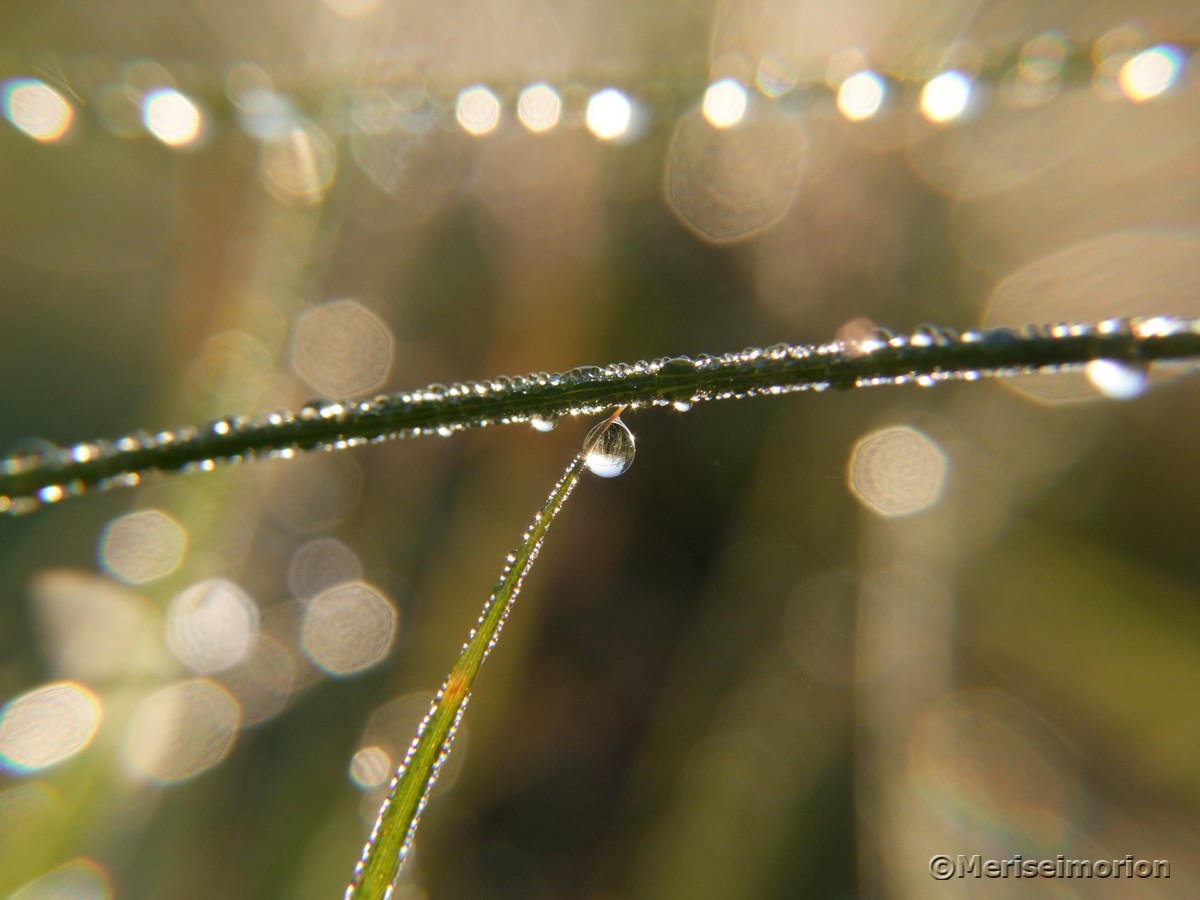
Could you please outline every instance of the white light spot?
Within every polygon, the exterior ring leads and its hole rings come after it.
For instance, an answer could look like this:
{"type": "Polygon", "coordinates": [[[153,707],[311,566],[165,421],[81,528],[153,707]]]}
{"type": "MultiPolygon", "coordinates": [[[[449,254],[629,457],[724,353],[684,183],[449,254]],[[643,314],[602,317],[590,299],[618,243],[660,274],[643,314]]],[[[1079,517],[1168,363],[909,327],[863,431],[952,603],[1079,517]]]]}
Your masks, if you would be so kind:
{"type": "Polygon", "coordinates": [[[165,144],[172,147],[181,147],[194,142],[200,135],[202,123],[201,113],[197,106],[185,95],[171,88],[162,88],[147,93],[143,99],[142,116],[145,127],[152,135],[165,144]]]}
{"type": "Polygon", "coordinates": [[[1088,362],[1085,368],[1086,377],[1101,393],[1112,399],[1125,400],[1136,398],[1145,392],[1148,386],[1148,374],[1144,367],[1107,359],[1097,359],[1088,362]]]}
{"type": "Polygon", "coordinates": [[[259,611],[253,600],[235,584],[225,579],[215,579],[200,582],[188,588],[173,599],[167,614],[166,639],[171,650],[181,662],[198,674],[211,674],[230,668],[243,660],[258,631],[259,611]]]}
{"type": "Polygon", "coordinates": [[[633,107],[628,98],[621,92],[613,88],[607,88],[596,93],[589,100],[586,111],[586,121],[588,129],[599,139],[609,141],[615,140],[627,134],[632,123],[633,107]]]}
{"type": "Polygon", "coordinates": [[[702,103],[702,111],[705,118],[715,127],[721,129],[731,127],[742,121],[747,110],[748,96],[746,89],[741,83],[730,77],[714,83],[707,88],[702,103]]]}
{"type": "Polygon", "coordinates": [[[114,520],[106,527],[100,542],[99,552],[100,564],[113,576],[130,584],[141,584],[168,575],[177,569],[183,558],[187,541],[183,528],[172,518],[157,510],[149,510],[129,514],[114,520]]]}
{"type": "Polygon", "coordinates": [[[86,748],[93,738],[100,723],[102,708],[100,700],[87,687],[71,682],[57,682],[43,686],[11,700],[0,711],[0,765],[12,771],[25,772],[46,768],[71,757],[86,748]]]}
{"type": "Polygon", "coordinates": [[[217,764],[229,753],[240,723],[240,710],[238,704],[225,689],[206,679],[197,679],[171,685],[152,694],[140,703],[132,717],[124,740],[124,755],[127,766],[136,775],[161,783],[175,783],[195,776],[217,764]]]}
{"type": "Polygon", "coordinates": [[[73,110],[69,102],[59,92],[39,80],[30,78],[17,78],[5,82],[3,89],[3,114],[12,125],[33,139],[44,142],[53,142],[63,137],[69,129],[73,119],[73,110]]]}
{"type": "Polygon", "coordinates": [[[838,92],[837,103],[840,112],[851,121],[863,121],[876,115],[882,105],[886,90],[883,80],[875,73],[865,69],[850,76],[841,84],[838,92]]]}
{"type": "Polygon", "coordinates": [[[518,96],[517,111],[519,120],[530,132],[539,133],[552,129],[558,124],[561,114],[562,103],[557,91],[542,82],[525,87],[518,96]]]}
{"type": "Polygon", "coordinates": [[[859,441],[852,452],[848,474],[850,488],[859,500],[875,513],[888,518],[913,514],[934,505],[940,498],[946,476],[947,464],[943,451],[933,440],[914,428],[903,426],[888,428],[868,434],[859,441]]]}
{"type": "Polygon", "coordinates": [[[972,88],[971,80],[963,73],[956,71],[949,71],[938,75],[929,81],[923,89],[920,102],[922,113],[931,121],[937,123],[948,122],[962,115],[966,109],[971,96],[972,88]]]}
{"type": "Polygon", "coordinates": [[[456,119],[465,131],[473,135],[480,136],[485,135],[493,131],[499,123],[501,110],[499,101],[493,92],[481,84],[464,89],[459,95],[456,102],[456,119]]]}
{"type": "Polygon", "coordinates": [[[305,613],[301,629],[302,647],[311,660],[330,675],[339,676],[352,675],[383,660],[392,646],[397,626],[397,611],[391,602],[376,588],[363,582],[353,582],[332,588],[320,594],[310,602],[305,613]]]}
{"type": "Polygon", "coordinates": [[[1162,44],[1137,54],[1127,61],[1120,71],[1120,83],[1123,91],[1128,98],[1136,102],[1142,102],[1161,95],[1174,85],[1182,65],[1183,55],[1179,49],[1170,45],[1162,44]]]}

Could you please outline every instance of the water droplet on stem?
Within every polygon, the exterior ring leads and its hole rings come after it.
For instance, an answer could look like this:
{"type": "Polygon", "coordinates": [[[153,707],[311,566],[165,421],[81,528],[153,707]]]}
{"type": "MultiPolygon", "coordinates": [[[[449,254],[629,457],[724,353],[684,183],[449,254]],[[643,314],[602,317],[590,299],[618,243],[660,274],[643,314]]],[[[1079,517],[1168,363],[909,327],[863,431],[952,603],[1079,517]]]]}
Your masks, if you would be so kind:
{"type": "Polygon", "coordinates": [[[1132,399],[1144,393],[1149,384],[1147,368],[1143,365],[1110,359],[1096,359],[1087,363],[1085,370],[1088,380],[1105,396],[1113,399],[1124,400],[1132,399]]]}
{"type": "Polygon", "coordinates": [[[589,470],[600,477],[611,478],[621,475],[629,469],[634,459],[636,447],[633,434],[619,418],[614,417],[595,426],[588,434],[584,442],[585,464],[589,470]]]}

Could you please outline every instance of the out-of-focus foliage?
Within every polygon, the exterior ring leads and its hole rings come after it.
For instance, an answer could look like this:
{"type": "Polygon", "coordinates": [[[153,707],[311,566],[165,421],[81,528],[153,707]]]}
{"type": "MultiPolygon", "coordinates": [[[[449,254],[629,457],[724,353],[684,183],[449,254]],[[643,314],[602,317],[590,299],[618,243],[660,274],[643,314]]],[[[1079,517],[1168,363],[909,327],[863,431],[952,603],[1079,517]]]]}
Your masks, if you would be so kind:
{"type": "MultiPolygon", "coordinates": [[[[328,396],[616,360],[831,337],[933,321],[957,327],[1200,312],[1194,278],[1200,243],[1200,16],[1194,3],[736,2],[686,4],[305,0],[301,2],[9,4],[0,12],[0,386],[0,452],[262,411],[328,396]]],[[[589,479],[563,517],[478,688],[448,772],[438,781],[402,897],[767,897],[811,894],[929,896],[929,855],[1171,859],[1161,896],[1193,895],[1200,870],[1200,559],[1195,552],[1200,379],[1151,376],[1149,391],[1127,405],[1105,399],[1083,375],[801,396],[626,415],[639,443],[638,464],[612,484],[589,479]]],[[[387,780],[511,546],[583,434],[574,421],[551,431],[492,429],[166,479],[0,522],[0,889],[72,897],[331,897],[345,883],[387,780]]],[[[1089,895],[1134,896],[1146,883],[1114,880],[1078,888],[1089,895]]],[[[1029,896],[1046,884],[989,882],[995,895],[1029,896]]]]}

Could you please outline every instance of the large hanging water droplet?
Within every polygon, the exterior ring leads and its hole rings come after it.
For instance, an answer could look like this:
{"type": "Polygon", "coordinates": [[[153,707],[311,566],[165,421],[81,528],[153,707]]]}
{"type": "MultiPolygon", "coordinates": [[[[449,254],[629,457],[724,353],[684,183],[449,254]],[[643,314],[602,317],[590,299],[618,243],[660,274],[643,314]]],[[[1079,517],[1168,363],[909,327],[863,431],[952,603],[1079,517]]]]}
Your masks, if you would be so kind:
{"type": "Polygon", "coordinates": [[[546,418],[535,416],[530,419],[531,427],[540,432],[549,432],[554,430],[557,426],[558,422],[558,418],[546,418]]]}
{"type": "Polygon", "coordinates": [[[585,462],[588,469],[598,476],[609,478],[619,476],[628,470],[632,464],[635,454],[635,443],[633,434],[620,419],[607,420],[594,427],[588,434],[584,442],[585,462]]]}

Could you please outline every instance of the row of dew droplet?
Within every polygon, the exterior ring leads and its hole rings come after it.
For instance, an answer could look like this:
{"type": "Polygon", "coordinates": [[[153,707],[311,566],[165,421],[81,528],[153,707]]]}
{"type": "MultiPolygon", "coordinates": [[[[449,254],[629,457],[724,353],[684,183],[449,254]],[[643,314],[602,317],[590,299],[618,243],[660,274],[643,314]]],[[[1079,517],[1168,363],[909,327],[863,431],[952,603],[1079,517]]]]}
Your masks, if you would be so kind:
{"type": "Polygon", "coordinates": [[[528,422],[538,431],[552,431],[559,416],[592,415],[625,403],[631,408],[669,405],[682,412],[697,402],[840,388],[912,383],[927,387],[945,381],[1083,368],[1101,393],[1119,399],[1138,395],[1147,383],[1141,343],[1183,335],[1200,336],[1200,319],[1161,317],[1111,319],[1095,324],[1066,323],[961,331],[926,324],[905,335],[876,327],[856,336],[819,345],[778,344],[717,355],[703,354],[576,368],[560,373],[543,372],[444,385],[435,383],[414,391],[349,401],[313,400],[295,412],[282,410],[255,417],[225,417],[200,428],[189,426],[155,433],[135,432],[111,441],[89,441],[62,449],[44,442],[0,461],[0,513],[21,514],[84,492],[138,485],[146,474],[157,471],[198,472],[257,458],[290,458],[306,450],[332,451],[402,438],[433,435],[448,436],[468,428],[528,422]],[[1055,361],[1053,352],[1044,352],[1036,363],[1014,363],[1016,347],[1073,339],[1105,339],[1107,346],[1076,349],[1075,358],[1055,361]],[[941,365],[944,350],[957,350],[956,360],[970,359],[970,365],[941,365]]]}

